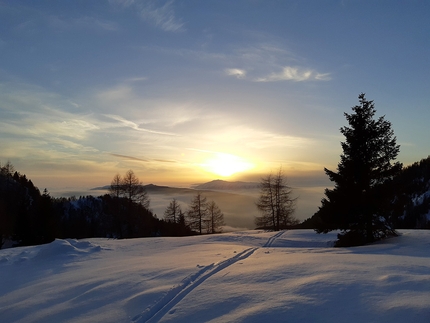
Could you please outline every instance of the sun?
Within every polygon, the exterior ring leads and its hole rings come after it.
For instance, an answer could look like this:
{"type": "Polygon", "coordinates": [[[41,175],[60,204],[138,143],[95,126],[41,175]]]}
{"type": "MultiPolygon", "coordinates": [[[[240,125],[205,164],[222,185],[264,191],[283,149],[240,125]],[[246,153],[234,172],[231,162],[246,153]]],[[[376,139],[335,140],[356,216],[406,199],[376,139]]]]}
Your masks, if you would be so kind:
{"type": "Polygon", "coordinates": [[[243,172],[250,169],[254,167],[253,164],[237,156],[229,154],[223,153],[216,153],[215,156],[207,160],[201,166],[207,171],[223,177],[228,177],[234,174],[239,172],[243,172]]]}

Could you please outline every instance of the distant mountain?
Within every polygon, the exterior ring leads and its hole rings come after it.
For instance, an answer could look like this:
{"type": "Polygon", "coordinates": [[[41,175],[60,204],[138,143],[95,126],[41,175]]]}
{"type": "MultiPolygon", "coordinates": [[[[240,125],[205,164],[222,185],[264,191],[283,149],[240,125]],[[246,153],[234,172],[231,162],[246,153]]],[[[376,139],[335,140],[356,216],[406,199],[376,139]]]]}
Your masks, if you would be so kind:
{"type": "MultiPolygon", "coordinates": [[[[146,184],[148,185],[143,185],[143,186],[148,193],[164,193],[185,192],[194,192],[194,189],[188,188],[180,188],[165,186],[161,186],[153,184],[146,184]]],[[[110,189],[110,185],[106,185],[104,186],[91,188],[90,190],[93,191],[97,191],[104,190],[108,191],[110,189]]]]}
{"type": "Polygon", "coordinates": [[[260,185],[259,183],[255,182],[244,182],[238,181],[232,182],[221,180],[214,180],[209,182],[202,184],[194,186],[193,188],[199,190],[214,190],[229,191],[259,189],[260,185]]]}
{"type": "MultiPolygon", "coordinates": [[[[180,188],[165,186],[161,186],[153,184],[142,185],[149,192],[167,191],[178,190],[206,190],[227,191],[250,190],[256,190],[260,188],[260,183],[256,182],[246,182],[238,181],[232,182],[221,180],[214,180],[206,183],[193,185],[191,188],[180,188]]],[[[90,190],[109,190],[110,185],[104,185],[106,186],[95,187],[90,190]]]]}

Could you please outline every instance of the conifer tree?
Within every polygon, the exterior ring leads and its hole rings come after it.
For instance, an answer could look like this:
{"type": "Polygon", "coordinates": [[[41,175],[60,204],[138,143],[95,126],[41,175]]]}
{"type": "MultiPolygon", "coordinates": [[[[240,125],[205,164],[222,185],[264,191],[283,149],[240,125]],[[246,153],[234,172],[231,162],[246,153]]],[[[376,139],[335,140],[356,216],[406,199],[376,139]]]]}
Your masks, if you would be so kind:
{"type": "Polygon", "coordinates": [[[374,119],[376,111],[372,100],[368,101],[363,93],[359,95],[359,105],[352,108],[353,114],[344,113],[349,126],[342,127],[340,131],[345,137],[345,141],[341,143],[343,151],[336,172],[325,168],[326,173],[335,184],[333,189],[325,189],[325,197],[322,201],[322,205],[316,214],[317,220],[317,233],[326,233],[332,230],[341,229],[342,233],[339,237],[339,246],[343,243],[351,245],[357,245],[373,241],[395,233],[391,223],[389,207],[392,196],[388,190],[382,190],[382,185],[393,179],[394,176],[400,172],[402,165],[398,162],[392,163],[397,157],[399,150],[390,122],[386,121],[384,116],[374,119]]]}

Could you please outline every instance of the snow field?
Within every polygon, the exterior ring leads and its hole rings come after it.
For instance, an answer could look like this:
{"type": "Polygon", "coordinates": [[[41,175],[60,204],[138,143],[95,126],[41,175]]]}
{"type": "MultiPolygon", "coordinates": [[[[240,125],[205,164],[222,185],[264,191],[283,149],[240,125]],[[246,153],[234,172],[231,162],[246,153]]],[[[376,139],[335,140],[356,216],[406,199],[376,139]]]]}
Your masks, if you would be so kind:
{"type": "Polygon", "coordinates": [[[337,233],[318,235],[311,230],[297,230],[277,233],[258,231],[235,232],[226,234],[177,238],[160,238],[121,240],[96,239],[82,240],[57,240],[47,245],[0,250],[0,322],[260,322],[404,322],[430,322],[430,231],[402,231],[403,235],[369,246],[339,249],[331,247],[337,233]]]}

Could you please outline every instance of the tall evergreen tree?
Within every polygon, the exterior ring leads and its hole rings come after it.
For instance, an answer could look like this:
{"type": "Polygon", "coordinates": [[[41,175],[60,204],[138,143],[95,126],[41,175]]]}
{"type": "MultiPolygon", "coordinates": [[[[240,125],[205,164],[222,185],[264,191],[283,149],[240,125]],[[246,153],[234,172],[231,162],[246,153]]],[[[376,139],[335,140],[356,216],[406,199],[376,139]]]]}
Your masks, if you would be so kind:
{"type": "Polygon", "coordinates": [[[322,199],[322,205],[316,214],[318,221],[316,231],[326,233],[332,230],[339,229],[343,231],[338,242],[356,245],[373,241],[395,233],[390,220],[389,206],[392,195],[390,191],[381,189],[383,184],[390,180],[401,171],[402,165],[398,162],[392,163],[397,157],[399,150],[390,122],[386,121],[384,116],[374,119],[376,111],[372,100],[368,101],[363,93],[359,95],[359,105],[352,108],[353,114],[344,113],[350,126],[341,127],[340,131],[345,137],[345,141],[341,143],[343,151],[336,172],[324,168],[326,173],[335,184],[333,189],[325,189],[326,198],[322,199]],[[351,238],[351,242],[345,242],[351,238]]]}

